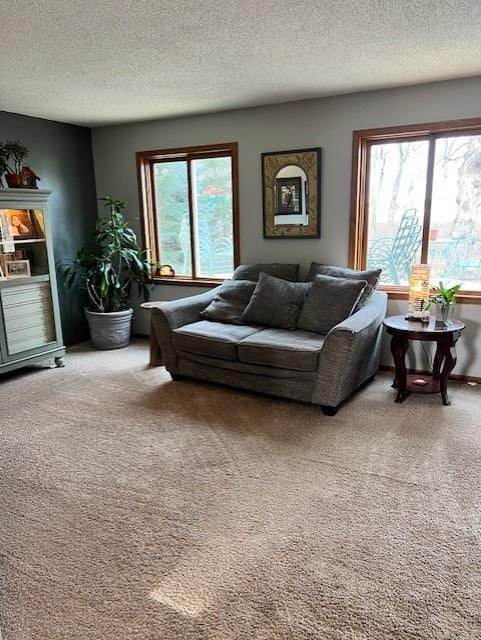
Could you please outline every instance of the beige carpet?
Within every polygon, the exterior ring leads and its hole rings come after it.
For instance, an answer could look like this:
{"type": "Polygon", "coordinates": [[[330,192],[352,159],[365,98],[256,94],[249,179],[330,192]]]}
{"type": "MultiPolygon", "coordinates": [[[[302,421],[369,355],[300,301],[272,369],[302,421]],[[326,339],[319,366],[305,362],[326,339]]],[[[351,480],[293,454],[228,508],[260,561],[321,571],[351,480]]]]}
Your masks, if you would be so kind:
{"type": "Polygon", "coordinates": [[[193,382],[172,383],[163,369],[146,368],[147,346],[141,342],[124,351],[100,353],[84,347],[69,354],[66,369],[38,370],[7,377],[0,384],[0,550],[1,624],[4,640],[291,640],[481,639],[481,395],[477,389],[453,384],[451,408],[442,408],[438,397],[412,397],[402,406],[394,405],[389,377],[382,375],[333,418],[324,417],[317,408],[193,382]]]}

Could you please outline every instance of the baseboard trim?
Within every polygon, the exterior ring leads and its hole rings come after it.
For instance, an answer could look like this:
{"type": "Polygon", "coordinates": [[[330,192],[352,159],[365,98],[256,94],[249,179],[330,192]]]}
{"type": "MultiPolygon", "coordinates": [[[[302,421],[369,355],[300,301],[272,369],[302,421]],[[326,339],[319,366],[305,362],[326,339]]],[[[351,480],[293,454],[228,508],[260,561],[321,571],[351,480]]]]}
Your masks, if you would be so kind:
{"type": "MultiPolygon", "coordinates": [[[[477,384],[481,384],[481,377],[460,375],[458,374],[453,374],[449,376],[450,381],[451,380],[464,383],[473,382],[477,384]]],[[[408,373],[413,373],[421,375],[429,375],[432,373],[430,371],[411,368],[408,368],[408,373]]],[[[394,373],[395,369],[393,365],[380,365],[380,370],[392,373],[394,373]]]]}
{"type": "Polygon", "coordinates": [[[150,336],[148,334],[138,333],[135,332],[131,334],[131,337],[137,339],[142,339],[149,340],[150,338],[150,336]]]}

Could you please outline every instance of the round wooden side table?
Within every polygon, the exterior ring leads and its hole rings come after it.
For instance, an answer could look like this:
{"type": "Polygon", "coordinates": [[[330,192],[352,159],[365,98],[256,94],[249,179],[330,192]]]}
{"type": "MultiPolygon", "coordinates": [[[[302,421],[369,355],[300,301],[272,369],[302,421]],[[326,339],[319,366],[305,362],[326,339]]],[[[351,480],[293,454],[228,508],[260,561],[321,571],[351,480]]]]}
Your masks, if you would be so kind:
{"type": "Polygon", "coordinates": [[[429,323],[422,323],[418,321],[408,320],[403,316],[393,316],[385,319],[383,323],[391,337],[391,350],[395,365],[395,376],[393,387],[398,389],[395,402],[402,403],[410,393],[441,393],[443,405],[450,406],[447,392],[448,378],[456,363],[456,354],[455,345],[465,327],[463,323],[457,320],[452,320],[447,324],[430,319],[429,323]],[[432,374],[408,374],[405,359],[410,340],[436,342],[436,350],[434,358],[432,374]]]}

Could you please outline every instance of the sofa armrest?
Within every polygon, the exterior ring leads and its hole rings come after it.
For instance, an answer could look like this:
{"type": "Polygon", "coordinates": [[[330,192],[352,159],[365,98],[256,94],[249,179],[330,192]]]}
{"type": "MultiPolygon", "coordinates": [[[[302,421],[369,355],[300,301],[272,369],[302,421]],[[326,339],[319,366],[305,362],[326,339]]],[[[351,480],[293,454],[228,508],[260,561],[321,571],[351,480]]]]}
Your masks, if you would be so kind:
{"type": "Polygon", "coordinates": [[[164,317],[172,331],[183,326],[199,320],[200,313],[210,304],[217,294],[220,287],[216,287],[207,292],[172,301],[162,303],[159,306],[152,309],[154,324],[157,318],[164,317]]]}
{"type": "Polygon", "coordinates": [[[318,384],[313,396],[316,403],[335,407],[355,389],[375,374],[379,367],[382,332],[382,322],[386,314],[387,302],[387,297],[385,293],[376,291],[364,307],[344,321],[335,326],[328,334],[320,354],[318,384]]]}
{"type": "Polygon", "coordinates": [[[201,312],[207,307],[217,294],[219,286],[204,293],[169,302],[163,303],[151,310],[152,327],[160,349],[165,366],[171,373],[177,373],[177,358],[175,349],[173,343],[172,334],[174,330],[188,324],[198,321],[201,312]]]}
{"type": "Polygon", "coordinates": [[[346,332],[355,335],[368,330],[374,326],[380,326],[385,317],[387,306],[387,293],[375,291],[365,306],[345,320],[334,327],[328,334],[327,339],[332,335],[342,332],[346,332]]]}

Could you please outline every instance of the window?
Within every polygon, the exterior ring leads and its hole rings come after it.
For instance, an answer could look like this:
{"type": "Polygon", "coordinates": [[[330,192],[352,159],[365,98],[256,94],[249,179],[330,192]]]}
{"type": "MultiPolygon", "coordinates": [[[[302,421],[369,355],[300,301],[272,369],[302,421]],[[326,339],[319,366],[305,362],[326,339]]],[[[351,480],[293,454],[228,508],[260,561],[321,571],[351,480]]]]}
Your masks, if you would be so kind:
{"type": "Polygon", "coordinates": [[[462,282],[461,300],[467,302],[481,301],[481,119],[468,120],[354,132],[350,263],[354,268],[379,267],[383,269],[381,280],[384,289],[404,297],[413,263],[428,262],[431,269],[431,282],[462,282]]]}
{"type": "Polygon", "coordinates": [[[171,265],[175,271],[175,277],[161,277],[158,269],[153,278],[177,284],[211,284],[230,277],[239,260],[238,237],[237,143],[136,153],[143,213],[143,224],[145,244],[155,262],[171,265]]]}

